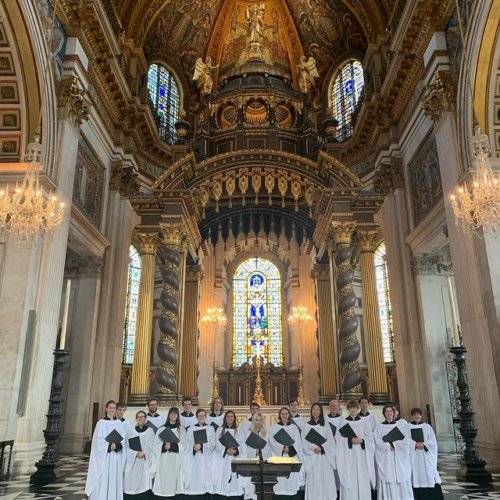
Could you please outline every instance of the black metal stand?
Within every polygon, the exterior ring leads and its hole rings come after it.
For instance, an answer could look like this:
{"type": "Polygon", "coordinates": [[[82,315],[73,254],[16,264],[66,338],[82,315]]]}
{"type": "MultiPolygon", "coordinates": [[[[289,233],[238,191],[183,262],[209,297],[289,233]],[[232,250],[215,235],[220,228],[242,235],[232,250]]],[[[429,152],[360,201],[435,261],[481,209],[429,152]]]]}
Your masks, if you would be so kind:
{"type": "Polygon", "coordinates": [[[43,431],[46,443],[46,449],[41,459],[35,464],[37,471],[32,474],[30,479],[30,483],[40,485],[52,483],[57,480],[56,466],[58,460],[56,450],[56,446],[60,433],[60,422],[62,415],[62,400],[61,396],[62,390],[62,373],[66,357],[70,353],[66,350],[60,349],[54,350],[54,362],[51,388],[47,418],[47,428],[43,431]]]}
{"type": "Polygon", "coordinates": [[[460,468],[457,474],[457,480],[462,481],[483,484],[492,482],[492,475],[485,468],[486,462],[480,458],[478,451],[475,448],[474,443],[477,433],[477,428],[474,421],[474,414],[469,393],[469,386],[467,377],[466,362],[465,355],[467,351],[464,346],[450,347],[450,352],[457,367],[457,384],[459,391],[459,399],[461,404],[459,413],[460,419],[460,432],[465,442],[465,447],[464,454],[460,462],[460,468]]]}

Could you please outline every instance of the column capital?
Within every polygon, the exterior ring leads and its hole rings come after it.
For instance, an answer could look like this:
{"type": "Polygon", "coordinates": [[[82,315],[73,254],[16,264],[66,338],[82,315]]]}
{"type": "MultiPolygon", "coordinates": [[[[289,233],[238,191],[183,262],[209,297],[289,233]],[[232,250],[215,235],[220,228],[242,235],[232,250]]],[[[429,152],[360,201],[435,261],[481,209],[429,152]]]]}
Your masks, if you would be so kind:
{"type": "Polygon", "coordinates": [[[375,173],[373,182],[374,190],[378,193],[389,195],[396,189],[404,186],[402,159],[396,156],[392,156],[388,161],[384,161],[378,168],[375,173]]]}
{"type": "Polygon", "coordinates": [[[329,281],[330,279],[330,268],[329,264],[325,263],[323,264],[317,263],[312,266],[311,273],[311,278],[315,281],[319,281],[324,280],[329,281]]]}
{"type": "Polygon", "coordinates": [[[333,229],[332,230],[334,238],[336,244],[351,244],[352,236],[356,228],[356,222],[352,221],[333,221],[332,224],[333,229]]]}
{"type": "Polygon", "coordinates": [[[380,238],[380,232],[377,230],[358,230],[357,235],[360,245],[361,253],[373,253],[380,238]]]}
{"type": "Polygon", "coordinates": [[[133,238],[132,239],[140,254],[145,255],[149,254],[152,255],[156,255],[156,249],[158,242],[158,232],[149,232],[141,231],[136,229],[133,234],[133,238]]]}
{"type": "Polygon", "coordinates": [[[122,197],[130,197],[138,195],[140,185],[137,173],[132,166],[124,166],[123,161],[114,161],[111,166],[110,185],[110,190],[119,192],[122,197]]]}
{"type": "Polygon", "coordinates": [[[196,282],[201,281],[203,280],[204,276],[204,269],[202,265],[187,265],[186,268],[186,281],[196,282]]]}
{"type": "Polygon", "coordinates": [[[425,94],[422,100],[423,113],[432,120],[435,126],[440,121],[445,112],[456,111],[456,99],[451,72],[442,70],[436,70],[433,75],[431,82],[427,86],[425,94]]]}
{"type": "Polygon", "coordinates": [[[60,120],[70,120],[77,129],[83,121],[88,119],[89,114],[91,107],[91,102],[86,91],[79,86],[79,77],[72,75],[74,76],[62,77],[60,84],[60,90],[58,104],[58,116],[60,120]]]}
{"type": "Polygon", "coordinates": [[[160,228],[160,240],[163,244],[179,246],[186,240],[187,234],[185,226],[182,222],[162,222],[159,224],[160,228]]]}

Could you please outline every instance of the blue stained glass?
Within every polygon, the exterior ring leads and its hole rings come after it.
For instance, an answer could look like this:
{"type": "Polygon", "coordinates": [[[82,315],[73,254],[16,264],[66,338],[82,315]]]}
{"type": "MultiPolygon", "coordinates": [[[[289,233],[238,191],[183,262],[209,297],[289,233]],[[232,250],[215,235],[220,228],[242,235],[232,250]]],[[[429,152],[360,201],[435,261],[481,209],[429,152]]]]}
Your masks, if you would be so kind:
{"type": "Polygon", "coordinates": [[[141,265],[141,258],[136,248],[131,245],[129,249],[129,255],[130,261],[128,269],[127,295],[123,338],[122,361],[123,364],[132,364],[134,359],[135,337],[140,283],[141,265]]]}
{"type": "Polygon", "coordinates": [[[346,82],[345,89],[346,94],[348,94],[352,92],[353,90],[353,82],[354,81],[350,80],[346,82]]]}
{"type": "Polygon", "coordinates": [[[164,97],[166,94],[165,88],[161,87],[160,86],[159,92],[160,96],[164,97]]]}

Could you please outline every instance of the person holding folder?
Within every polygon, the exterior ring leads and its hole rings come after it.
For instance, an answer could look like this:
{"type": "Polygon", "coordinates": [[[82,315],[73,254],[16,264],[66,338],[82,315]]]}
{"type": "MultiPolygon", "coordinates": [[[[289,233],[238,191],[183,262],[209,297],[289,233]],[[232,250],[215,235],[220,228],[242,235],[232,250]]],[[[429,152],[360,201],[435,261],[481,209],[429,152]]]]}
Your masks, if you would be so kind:
{"type": "MultiPolygon", "coordinates": [[[[272,426],[268,435],[268,442],[273,456],[294,457],[298,462],[303,462],[303,451],[301,437],[299,427],[291,422],[291,415],[288,407],[282,407],[279,412],[278,418],[278,422],[272,426]]],[[[300,497],[299,490],[304,484],[302,469],[301,472],[292,472],[289,478],[281,477],[277,478],[278,482],[273,489],[274,493],[273,498],[277,500],[298,500],[300,497]]]]}
{"type": "Polygon", "coordinates": [[[137,425],[131,430],[127,436],[128,444],[126,454],[126,460],[124,480],[124,500],[149,500],[151,496],[152,481],[154,473],[153,467],[154,463],[152,449],[155,438],[154,432],[150,427],[146,426],[146,412],[141,410],[136,413],[136,421],[137,425]]]}
{"type": "Polygon", "coordinates": [[[206,413],[204,409],[199,408],[196,412],[197,423],[189,427],[186,433],[186,443],[184,455],[184,480],[185,496],[192,500],[203,500],[207,498],[207,495],[212,495],[214,485],[212,465],[212,456],[215,449],[215,432],[212,426],[207,425],[206,420],[206,413]]]}
{"type": "Polygon", "coordinates": [[[366,500],[371,498],[371,490],[376,488],[375,464],[374,459],[375,446],[372,432],[367,419],[358,415],[359,406],[357,402],[353,400],[347,404],[348,416],[344,418],[336,434],[337,450],[337,464],[340,483],[340,500],[366,500]]]}
{"type": "Polygon", "coordinates": [[[375,453],[378,476],[377,490],[378,494],[378,500],[414,500],[411,481],[411,471],[410,449],[413,443],[410,438],[407,423],[401,420],[396,423],[394,410],[392,405],[384,405],[383,410],[385,421],[377,425],[374,432],[375,446],[375,453]]]}
{"type": "Polygon", "coordinates": [[[444,498],[441,487],[441,479],[437,469],[438,447],[434,431],[430,425],[422,421],[423,411],[419,408],[412,408],[411,413],[412,420],[408,425],[412,441],[411,451],[412,473],[412,480],[414,496],[416,500],[443,500],[444,498]]]}
{"type": "Polygon", "coordinates": [[[153,491],[155,497],[159,497],[172,498],[184,494],[184,463],[186,432],[180,423],[180,418],[179,411],[175,406],[169,409],[165,424],[158,429],[153,447],[155,462],[155,477],[153,491]]]}
{"type": "Polygon", "coordinates": [[[234,411],[226,411],[222,424],[216,432],[216,442],[215,449],[212,460],[212,468],[214,476],[214,494],[221,498],[225,498],[242,499],[245,485],[245,478],[236,476],[238,475],[231,470],[231,463],[235,457],[245,456],[246,451],[242,432],[238,432],[236,418],[234,411]]]}
{"type": "Polygon", "coordinates": [[[322,406],[318,403],[314,403],[311,407],[310,414],[310,419],[304,426],[302,433],[302,445],[304,452],[305,486],[305,500],[314,500],[318,499],[329,500],[336,500],[337,496],[337,487],[334,474],[335,454],[335,440],[330,425],[325,419],[322,406]]]}
{"type": "Polygon", "coordinates": [[[98,421],[93,434],[87,479],[86,483],[85,492],[91,500],[123,500],[123,478],[126,455],[124,449],[126,445],[122,422],[116,419],[116,402],[111,400],[106,403],[106,416],[98,421]]]}
{"type": "Polygon", "coordinates": [[[224,420],[224,404],[223,400],[220,396],[216,396],[211,403],[211,411],[208,415],[206,420],[208,425],[211,425],[214,429],[215,433],[222,424],[224,420]]]}

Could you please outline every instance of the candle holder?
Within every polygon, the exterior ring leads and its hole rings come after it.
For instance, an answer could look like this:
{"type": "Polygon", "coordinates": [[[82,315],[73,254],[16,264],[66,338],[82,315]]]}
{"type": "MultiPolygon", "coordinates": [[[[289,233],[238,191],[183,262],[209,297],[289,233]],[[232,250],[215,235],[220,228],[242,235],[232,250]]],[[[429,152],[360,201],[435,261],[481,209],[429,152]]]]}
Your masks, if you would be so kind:
{"type": "Polygon", "coordinates": [[[481,459],[478,452],[475,448],[474,444],[477,433],[477,429],[474,419],[474,414],[470,397],[466,366],[466,348],[462,345],[458,346],[454,346],[449,349],[457,368],[457,384],[459,392],[460,408],[459,416],[460,418],[460,432],[465,442],[465,448],[463,456],[460,462],[460,467],[456,476],[459,481],[472,482],[480,484],[492,483],[492,475],[484,467],[488,464],[481,459]]]}
{"type": "Polygon", "coordinates": [[[54,362],[51,388],[47,418],[47,428],[43,431],[46,444],[46,448],[41,459],[35,463],[37,471],[32,474],[30,478],[30,483],[38,485],[53,483],[62,475],[57,473],[56,468],[58,460],[56,449],[57,442],[60,435],[60,422],[62,415],[62,373],[65,362],[65,358],[70,354],[66,349],[54,349],[54,362]]]}

